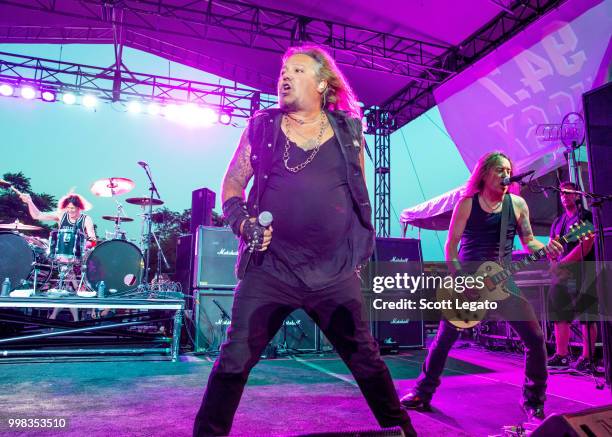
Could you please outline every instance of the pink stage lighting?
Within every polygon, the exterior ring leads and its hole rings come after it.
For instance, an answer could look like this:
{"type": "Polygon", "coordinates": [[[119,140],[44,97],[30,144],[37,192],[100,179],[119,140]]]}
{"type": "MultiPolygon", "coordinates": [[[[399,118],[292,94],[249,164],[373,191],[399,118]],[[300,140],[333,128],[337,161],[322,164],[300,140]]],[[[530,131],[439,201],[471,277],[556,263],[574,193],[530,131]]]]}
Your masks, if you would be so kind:
{"type": "Polygon", "coordinates": [[[33,99],[36,97],[36,90],[33,88],[29,86],[22,86],[21,89],[20,93],[23,98],[28,100],[33,99]]]}
{"type": "Polygon", "coordinates": [[[44,90],[46,91],[42,91],[41,95],[41,99],[46,102],[54,102],[56,99],[56,93],[52,91],[48,90],[44,90]]]}
{"type": "Polygon", "coordinates": [[[3,96],[12,96],[14,91],[13,87],[11,85],[7,84],[1,84],[0,87],[0,94],[3,96]]]}

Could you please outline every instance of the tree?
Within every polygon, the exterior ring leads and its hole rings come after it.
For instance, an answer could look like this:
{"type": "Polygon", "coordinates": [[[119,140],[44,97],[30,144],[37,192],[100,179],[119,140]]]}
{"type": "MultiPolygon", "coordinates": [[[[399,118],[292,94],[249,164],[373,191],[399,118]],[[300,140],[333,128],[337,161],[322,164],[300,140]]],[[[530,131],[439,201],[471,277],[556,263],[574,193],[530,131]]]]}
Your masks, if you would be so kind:
{"type": "MultiPolygon", "coordinates": [[[[0,190],[0,223],[13,223],[16,219],[25,224],[29,224],[43,227],[45,229],[38,231],[28,232],[28,235],[33,235],[46,238],[51,228],[48,224],[32,219],[25,204],[20,199],[17,194],[9,188],[0,190]]],[[[19,192],[30,194],[34,202],[41,211],[50,211],[54,209],[57,201],[54,196],[44,193],[34,193],[31,188],[30,178],[26,177],[21,171],[17,173],[5,173],[1,178],[13,185],[19,192]]]]}

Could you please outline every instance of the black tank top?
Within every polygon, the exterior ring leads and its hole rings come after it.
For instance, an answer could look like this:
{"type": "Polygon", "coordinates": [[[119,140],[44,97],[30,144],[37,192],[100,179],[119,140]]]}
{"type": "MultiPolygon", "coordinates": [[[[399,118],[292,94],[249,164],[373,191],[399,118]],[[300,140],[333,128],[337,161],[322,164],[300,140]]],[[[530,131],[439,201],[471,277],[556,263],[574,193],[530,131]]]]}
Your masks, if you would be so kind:
{"type": "MultiPolygon", "coordinates": [[[[261,268],[288,284],[318,290],[328,287],[354,274],[356,263],[350,241],[351,227],[357,223],[347,179],[347,173],[338,139],[334,136],[322,144],[315,158],[301,171],[293,173],[286,169],[283,159],[286,137],[281,131],[266,189],[261,198],[261,210],[268,210],[274,215],[273,236],[268,250],[263,252],[261,268]]],[[[295,166],[305,161],[313,151],[305,151],[290,142],[288,166],[295,166]]]]}
{"type": "Polygon", "coordinates": [[[59,229],[74,229],[80,231],[85,235],[86,235],[85,227],[84,223],[87,216],[85,214],[81,214],[78,219],[74,223],[69,220],[68,213],[64,212],[64,213],[59,223],[59,229]]]}
{"type": "MultiPolygon", "coordinates": [[[[474,261],[494,261],[498,259],[499,253],[499,244],[501,225],[501,212],[493,213],[487,213],[480,206],[477,193],[472,198],[472,208],[461,239],[459,253],[459,259],[461,262],[474,261]]],[[[507,260],[511,257],[513,243],[517,230],[516,216],[515,216],[513,206],[509,215],[504,252],[504,259],[507,260]]]]}

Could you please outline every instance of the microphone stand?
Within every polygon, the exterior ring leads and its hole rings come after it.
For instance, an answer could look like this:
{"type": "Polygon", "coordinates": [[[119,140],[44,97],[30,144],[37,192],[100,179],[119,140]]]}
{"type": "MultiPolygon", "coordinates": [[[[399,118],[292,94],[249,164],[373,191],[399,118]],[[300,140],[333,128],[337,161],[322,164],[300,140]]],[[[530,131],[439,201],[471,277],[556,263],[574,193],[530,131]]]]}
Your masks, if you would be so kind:
{"type": "Polygon", "coordinates": [[[147,222],[147,230],[146,237],[144,241],[145,261],[145,266],[141,278],[141,285],[144,283],[148,283],[149,277],[150,255],[150,243],[152,231],[152,213],[154,194],[157,194],[157,199],[161,200],[161,197],[152,178],[148,165],[143,167],[150,183],[149,191],[150,191],[148,211],[145,215],[147,222]]]}

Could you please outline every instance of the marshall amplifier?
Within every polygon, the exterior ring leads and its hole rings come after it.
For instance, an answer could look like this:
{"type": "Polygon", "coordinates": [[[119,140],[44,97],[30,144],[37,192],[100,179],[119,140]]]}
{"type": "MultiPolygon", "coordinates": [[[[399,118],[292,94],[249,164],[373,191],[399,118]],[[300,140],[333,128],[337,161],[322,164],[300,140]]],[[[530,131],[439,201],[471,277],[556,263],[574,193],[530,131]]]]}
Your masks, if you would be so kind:
{"type": "Polygon", "coordinates": [[[397,238],[376,238],[375,250],[367,269],[362,270],[362,279],[364,287],[366,305],[368,309],[367,313],[369,317],[372,334],[379,344],[382,351],[424,347],[425,343],[424,327],[422,311],[405,309],[391,310],[387,309],[377,310],[374,305],[375,298],[383,298],[387,301],[396,301],[405,298],[418,302],[420,297],[420,290],[412,294],[404,290],[386,290],[378,295],[372,291],[373,278],[377,276],[394,276],[398,273],[419,276],[422,272],[422,266],[421,243],[419,239],[397,238]]]}
{"type": "Polygon", "coordinates": [[[319,337],[318,328],[304,310],[298,309],[289,315],[285,320],[281,328],[271,342],[272,346],[277,346],[277,349],[281,350],[305,352],[308,351],[315,351],[318,349],[319,337]]]}
{"type": "Polygon", "coordinates": [[[225,342],[227,329],[230,325],[234,295],[232,290],[196,290],[194,315],[195,323],[195,352],[213,352],[218,351],[220,346],[225,342]]]}
{"type": "Polygon", "coordinates": [[[238,252],[238,240],[229,228],[223,227],[214,227],[198,226],[196,233],[196,238],[194,252],[194,288],[234,288],[237,283],[234,270],[238,252]]]}
{"type": "MultiPolygon", "coordinates": [[[[232,309],[234,297],[233,290],[197,290],[195,297],[195,346],[196,352],[216,352],[226,339],[226,332],[231,321],[232,309]]],[[[329,347],[323,335],[319,333],[318,328],[309,316],[302,310],[298,309],[289,315],[270,343],[273,351],[302,352],[321,350],[329,347]]]]}

